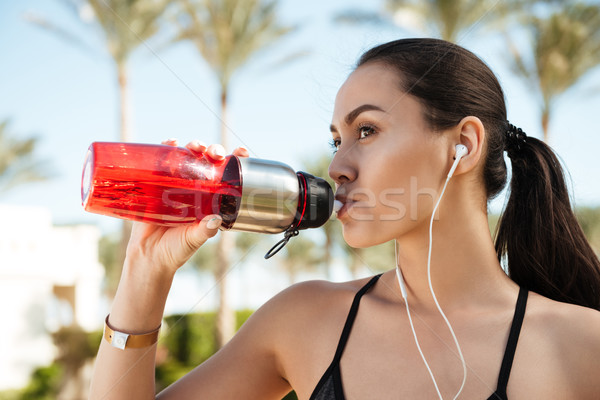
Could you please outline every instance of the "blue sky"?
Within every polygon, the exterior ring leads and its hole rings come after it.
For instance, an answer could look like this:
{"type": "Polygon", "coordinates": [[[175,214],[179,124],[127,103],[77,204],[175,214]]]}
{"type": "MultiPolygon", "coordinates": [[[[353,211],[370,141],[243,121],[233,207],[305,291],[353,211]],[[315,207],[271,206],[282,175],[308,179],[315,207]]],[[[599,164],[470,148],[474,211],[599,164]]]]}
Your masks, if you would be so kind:
{"type": "MultiPolygon", "coordinates": [[[[92,141],[118,139],[118,110],[115,72],[95,32],[79,26],[58,1],[38,0],[0,2],[0,120],[11,119],[10,132],[24,136],[38,135],[41,139],[38,156],[51,162],[55,176],[51,181],[17,188],[0,198],[0,203],[43,206],[51,209],[55,224],[94,223],[109,231],[119,226],[116,220],[86,213],[82,210],[80,195],[81,168],[87,148],[92,141]],[[28,12],[34,12],[76,32],[97,47],[95,51],[85,52],[30,24],[22,17],[28,12]]],[[[330,151],[328,130],[335,94],[360,54],[373,45],[408,35],[404,30],[371,26],[352,27],[333,24],[332,17],[336,12],[352,6],[370,10],[378,9],[381,3],[375,0],[367,5],[360,1],[301,1],[286,0],[281,2],[281,17],[284,22],[301,25],[298,32],[258,56],[235,77],[232,85],[229,123],[231,145],[246,144],[253,156],[283,161],[300,170],[303,161],[315,154],[330,151]],[[296,50],[310,50],[309,55],[286,66],[273,66],[280,56],[296,50]]],[[[174,136],[184,143],[195,138],[211,143],[218,139],[218,96],[214,78],[192,45],[186,42],[164,47],[166,36],[162,35],[140,47],[130,61],[130,72],[133,134],[135,141],[154,143],[174,136]]],[[[593,71],[559,101],[551,125],[551,144],[566,164],[573,181],[573,197],[578,205],[598,205],[600,201],[600,164],[595,162],[600,142],[600,120],[595,116],[600,108],[600,96],[594,94],[600,86],[600,71],[593,71]]],[[[497,35],[479,32],[462,37],[460,43],[484,59],[498,75],[506,93],[509,119],[532,136],[540,137],[539,112],[532,94],[507,68],[508,52],[497,35]]],[[[496,202],[492,209],[499,210],[502,202],[496,202]]]]}

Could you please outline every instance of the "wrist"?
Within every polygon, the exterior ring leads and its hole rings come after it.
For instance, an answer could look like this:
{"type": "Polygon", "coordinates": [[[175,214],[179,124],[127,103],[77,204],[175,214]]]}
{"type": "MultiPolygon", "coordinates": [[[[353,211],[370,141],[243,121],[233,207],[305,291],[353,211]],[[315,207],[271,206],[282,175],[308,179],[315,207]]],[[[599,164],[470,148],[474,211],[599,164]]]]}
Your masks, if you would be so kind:
{"type": "Polygon", "coordinates": [[[111,310],[110,315],[110,324],[131,332],[144,332],[152,330],[161,323],[167,298],[173,279],[173,274],[159,270],[151,265],[126,260],[111,310]]]}
{"type": "Polygon", "coordinates": [[[155,290],[163,288],[169,289],[176,271],[163,266],[154,260],[147,257],[131,255],[128,254],[124,261],[122,273],[122,279],[125,278],[134,280],[137,282],[141,282],[155,290]]]}
{"type": "Polygon", "coordinates": [[[172,268],[163,262],[164,254],[156,249],[159,245],[154,244],[155,248],[150,251],[146,248],[149,245],[134,245],[130,242],[127,249],[123,266],[123,272],[127,271],[130,273],[142,273],[144,276],[161,281],[168,279],[172,280],[179,266],[172,268]]]}

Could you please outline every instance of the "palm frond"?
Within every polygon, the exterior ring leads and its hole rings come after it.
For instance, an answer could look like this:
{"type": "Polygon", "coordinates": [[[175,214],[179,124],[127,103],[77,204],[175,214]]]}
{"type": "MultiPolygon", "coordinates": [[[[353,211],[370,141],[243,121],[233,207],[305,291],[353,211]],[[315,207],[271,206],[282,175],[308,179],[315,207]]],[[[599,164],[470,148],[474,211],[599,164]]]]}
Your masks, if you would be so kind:
{"type": "Polygon", "coordinates": [[[51,177],[50,169],[47,161],[36,158],[35,151],[38,145],[38,138],[32,137],[20,139],[8,134],[9,121],[3,121],[0,125],[0,193],[5,192],[19,185],[33,182],[46,180],[51,177]]]}
{"type": "Polygon", "coordinates": [[[540,108],[547,119],[542,123],[547,129],[547,123],[557,98],[575,85],[581,78],[600,65],[600,5],[581,2],[573,3],[568,2],[552,9],[548,15],[531,15],[522,20],[525,28],[530,36],[529,51],[531,55],[527,60],[520,54],[513,52],[513,71],[527,82],[528,86],[534,88],[541,99],[540,108]]]}
{"type": "Polygon", "coordinates": [[[390,25],[392,25],[391,20],[381,13],[368,11],[357,9],[350,9],[338,13],[334,16],[333,21],[337,23],[358,24],[390,25]]]}
{"type": "Polygon", "coordinates": [[[179,31],[174,41],[189,40],[194,44],[205,60],[218,77],[222,87],[227,87],[234,73],[249,61],[254,56],[294,30],[294,26],[281,25],[277,22],[276,1],[245,0],[182,0],[180,4],[180,11],[175,18],[179,31]]]}
{"type": "Polygon", "coordinates": [[[33,12],[28,12],[22,16],[24,20],[56,36],[57,38],[86,52],[94,53],[91,45],[80,38],[80,36],[73,32],[66,30],[50,21],[44,17],[33,12]]]}
{"type": "Polygon", "coordinates": [[[488,0],[386,0],[384,7],[385,12],[393,15],[398,25],[404,28],[411,29],[412,21],[408,21],[404,18],[398,18],[402,13],[409,13],[416,18],[421,18],[426,23],[425,34],[453,42],[457,42],[476,31],[503,17],[502,9],[497,5],[498,1],[488,0]]]}

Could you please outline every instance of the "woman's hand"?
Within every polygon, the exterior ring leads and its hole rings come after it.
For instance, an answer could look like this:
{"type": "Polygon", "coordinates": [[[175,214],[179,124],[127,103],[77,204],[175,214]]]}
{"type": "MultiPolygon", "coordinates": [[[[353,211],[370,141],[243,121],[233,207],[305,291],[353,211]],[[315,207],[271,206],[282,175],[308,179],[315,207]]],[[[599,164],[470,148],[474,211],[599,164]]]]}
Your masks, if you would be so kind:
{"type": "MultiPolygon", "coordinates": [[[[127,249],[126,265],[132,262],[146,264],[151,264],[161,272],[171,275],[180,267],[196,252],[199,247],[216,234],[222,221],[220,215],[208,215],[200,221],[190,224],[174,227],[168,227],[138,222],[134,222],[130,239],[127,249]]],[[[222,161],[226,156],[224,147],[216,143],[208,146],[199,141],[192,141],[185,146],[199,156],[207,155],[209,159],[217,163],[222,161]]],[[[249,152],[244,148],[240,147],[235,149],[232,154],[241,157],[249,157],[249,152]]],[[[162,143],[168,145],[177,146],[177,141],[173,139],[162,143]]]]}
{"type": "MultiPolygon", "coordinates": [[[[216,215],[211,215],[198,222],[175,227],[168,227],[137,222],[133,226],[123,270],[108,319],[109,323],[119,331],[131,334],[141,334],[155,330],[161,323],[167,298],[175,273],[194,253],[206,240],[216,234],[221,223],[221,218],[216,215]]],[[[106,340],[102,340],[96,361],[89,399],[126,398],[133,393],[139,398],[155,398],[154,378],[156,346],[141,349],[131,348],[124,351],[112,347],[106,340]]],[[[225,159],[225,152],[222,146],[218,145],[207,146],[199,142],[188,143],[187,148],[199,155],[206,154],[208,159],[217,163],[225,159]]],[[[237,156],[248,157],[247,150],[239,148],[232,153],[237,156]]],[[[176,141],[172,140],[163,143],[176,146],[176,141]]]]}

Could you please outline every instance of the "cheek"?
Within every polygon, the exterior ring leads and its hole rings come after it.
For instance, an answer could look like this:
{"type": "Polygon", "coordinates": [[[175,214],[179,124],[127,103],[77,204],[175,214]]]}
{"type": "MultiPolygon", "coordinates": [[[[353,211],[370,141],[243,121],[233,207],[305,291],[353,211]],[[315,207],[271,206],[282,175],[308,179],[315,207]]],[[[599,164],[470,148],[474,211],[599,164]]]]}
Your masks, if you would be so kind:
{"type": "Polygon", "coordinates": [[[431,167],[437,163],[426,154],[413,152],[409,153],[400,151],[394,152],[386,150],[379,152],[379,156],[370,158],[371,162],[368,166],[363,166],[360,172],[361,188],[356,190],[361,202],[350,209],[348,214],[354,224],[358,224],[371,231],[372,235],[378,235],[377,228],[389,233],[395,229],[401,231],[409,229],[412,224],[417,223],[432,213],[433,206],[438,194],[441,172],[435,173],[436,167],[431,167]],[[374,229],[370,229],[368,225],[373,225],[374,229]],[[396,226],[400,223],[406,226],[396,226]]]}
{"type": "Polygon", "coordinates": [[[371,201],[375,200],[379,208],[391,208],[398,212],[409,212],[411,208],[415,206],[415,201],[424,195],[431,195],[436,187],[435,182],[432,165],[432,161],[422,152],[394,151],[387,149],[380,153],[379,157],[374,158],[371,167],[365,173],[364,186],[369,188],[373,192],[371,201]]]}

